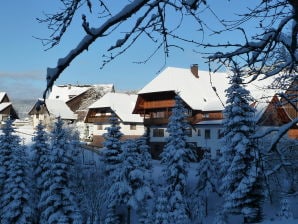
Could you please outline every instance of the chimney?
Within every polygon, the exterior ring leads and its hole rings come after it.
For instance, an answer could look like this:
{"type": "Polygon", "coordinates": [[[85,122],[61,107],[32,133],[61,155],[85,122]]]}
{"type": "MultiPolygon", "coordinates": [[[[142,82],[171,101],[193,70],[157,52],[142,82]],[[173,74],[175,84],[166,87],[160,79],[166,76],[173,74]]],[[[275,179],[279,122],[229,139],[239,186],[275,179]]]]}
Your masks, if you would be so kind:
{"type": "Polygon", "coordinates": [[[191,71],[193,75],[197,78],[199,78],[198,71],[198,64],[192,64],[190,68],[191,71]]]}

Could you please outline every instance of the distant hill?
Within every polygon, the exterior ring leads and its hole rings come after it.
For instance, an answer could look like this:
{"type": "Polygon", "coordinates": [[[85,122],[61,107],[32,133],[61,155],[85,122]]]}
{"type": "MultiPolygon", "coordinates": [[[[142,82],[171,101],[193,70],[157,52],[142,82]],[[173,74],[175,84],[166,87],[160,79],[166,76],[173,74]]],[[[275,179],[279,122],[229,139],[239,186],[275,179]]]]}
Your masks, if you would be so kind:
{"type": "Polygon", "coordinates": [[[28,114],[28,113],[32,108],[33,106],[36,102],[36,100],[29,100],[25,99],[27,100],[14,100],[12,101],[13,105],[13,106],[17,112],[20,119],[23,119],[29,117],[28,114]]]}

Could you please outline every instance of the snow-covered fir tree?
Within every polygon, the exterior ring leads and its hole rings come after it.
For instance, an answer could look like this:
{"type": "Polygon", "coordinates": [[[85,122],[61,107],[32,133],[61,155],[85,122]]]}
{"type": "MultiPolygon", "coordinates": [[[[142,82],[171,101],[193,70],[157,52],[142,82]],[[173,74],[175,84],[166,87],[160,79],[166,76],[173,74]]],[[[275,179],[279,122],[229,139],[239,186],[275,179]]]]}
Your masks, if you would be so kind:
{"type": "Polygon", "coordinates": [[[73,166],[73,162],[70,156],[71,156],[69,139],[63,126],[63,122],[60,117],[59,117],[55,123],[51,135],[51,139],[50,152],[47,159],[44,162],[45,171],[42,178],[42,186],[41,195],[39,203],[40,217],[40,223],[50,224],[55,223],[67,223],[76,224],[82,223],[82,219],[73,191],[70,186],[71,179],[70,176],[71,166],[73,166]]]}
{"type": "MultiPolygon", "coordinates": [[[[153,190],[152,188],[153,184],[152,177],[152,158],[150,152],[150,148],[147,143],[148,139],[147,132],[145,132],[145,134],[136,140],[137,148],[138,148],[138,152],[140,156],[140,164],[139,168],[143,170],[144,174],[142,175],[146,178],[144,180],[146,184],[146,185],[151,186],[150,189],[153,190]]],[[[153,210],[152,206],[149,205],[149,200],[148,202],[147,200],[142,202],[142,203],[138,209],[139,223],[142,224],[149,224],[153,222],[153,210]]],[[[151,198],[151,202],[153,199],[155,198],[151,198]]]]}
{"type": "Polygon", "coordinates": [[[0,137],[0,160],[1,164],[0,171],[1,190],[0,201],[0,216],[1,220],[0,223],[5,224],[9,224],[13,223],[17,224],[28,223],[33,223],[33,211],[31,203],[32,195],[30,191],[31,187],[28,177],[28,165],[26,161],[28,161],[25,152],[24,147],[20,145],[20,138],[14,134],[14,129],[12,125],[13,120],[8,119],[5,123],[2,129],[3,134],[0,137]]]}
{"type": "Polygon", "coordinates": [[[280,218],[280,219],[285,221],[286,220],[292,220],[293,218],[293,214],[290,208],[289,201],[289,199],[287,197],[283,196],[280,201],[280,211],[278,215],[280,218]]]}
{"type": "MultiPolygon", "coordinates": [[[[150,183],[151,179],[151,174],[150,170],[146,167],[148,162],[143,161],[143,156],[138,150],[138,146],[134,140],[126,140],[122,145],[122,151],[123,161],[121,165],[118,170],[114,173],[115,180],[118,180],[111,187],[110,189],[115,195],[118,199],[119,205],[124,204],[128,209],[128,217],[130,217],[129,211],[132,209],[136,211],[140,208],[147,203],[148,199],[153,197],[150,183]],[[117,192],[119,192],[117,197],[117,192]]],[[[127,223],[130,223],[129,218],[127,223]]]]}
{"type": "Polygon", "coordinates": [[[33,140],[33,143],[31,147],[32,153],[33,153],[32,160],[33,177],[34,183],[34,203],[36,211],[36,219],[39,220],[39,216],[40,212],[37,207],[39,201],[42,188],[43,177],[44,173],[45,172],[47,167],[43,167],[45,165],[50,152],[49,153],[48,136],[44,129],[44,125],[41,122],[37,125],[35,135],[32,140],[33,140]]]}
{"type": "Polygon", "coordinates": [[[211,192],[217,192],[217,177],[216,173],[215,166],[211,158],[211,154],[210,149],[206,149],[204,152],[203,158],[199,163],[197,169],[197,175],[198,180],[196,188],[196,194],[198,198],[199,201],[201,201],[200,205],[201,205],[199,209],[204,211],[204,215],[207,216],[208,214],[208,197],[211,192]]]}
{"type": "Polygon", "coordinates": [[[188,169],[190,160],[194,158],[194,154],[187,144],[187,132],[191,128],[187,122],[187,111],[182,100],[178,94],[175,98],[175,105],[172,111],[167,128],[169,135],[164,150],[161,155],[161,162],[164,166],[163,171],[163,175],[165,179],[165,183],[162,189],[164,199],[158,199],[158,201],[162,201],[167,200],[169,212],[162,212],[168,215],[165,217],[156,217],[159,221],[156,220],[157,223],[171,223],[184,224],[188,222],[189,220],[186,209],[186,181],[188,173],[187,169],[188,169]],[[162,218],[165,220],[160,220],[162,218]]]}
{"type": "Polygon", "coordinates": [[[233,74],[230,81],[230,86],[227,90],[227,104],[224,113],[225,118],[224,123],[223,154],[222,174],[224,175],[222,181],[221,188],[224,198],[224,202],[223,206],[224,212],[231,214],[242,214],[244,218],[244,223],[251,223],[260,221],[262,218],[261,204],[262,198],[262,181],[259,164],[259,152],[253,136],[255,132],[256,125],[255,118],[255,110],[250,105],[252,99],[249,92],[242,86],[242,74],[236,64],[232,70],[233,74]]]}
{"type": "Polygon", "coordinates": [[[100,153],[101,155],[101,160],[104,171],[104,180],[103,192],[106,192],[104,200],[107,208],[105,220],[105,224],[115,224],[120,223],[119,217],[116,211],[116,207],[118,203],[115,199],[115,192],[110,191],[110,186],[114,184],[116,180],[115,180],[113,175],[116,171],[121,166],[123,159],[120,139],[123,135],[121,131],[120,132],[121,127],[119,126],[119,122],[118,118],[114,112],[112,112],[109,121],[110,126],[105,129],[108,131],[104,135],[105,140],[103,144],[104,146],[100,153]]]}

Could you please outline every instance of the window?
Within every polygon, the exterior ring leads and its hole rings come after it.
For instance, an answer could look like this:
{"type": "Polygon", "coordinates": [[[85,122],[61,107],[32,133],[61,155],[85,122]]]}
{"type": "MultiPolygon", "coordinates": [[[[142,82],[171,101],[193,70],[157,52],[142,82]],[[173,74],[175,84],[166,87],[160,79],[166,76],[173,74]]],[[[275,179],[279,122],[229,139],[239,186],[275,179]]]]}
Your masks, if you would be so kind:
{"type": "Polygon", "coordinates": [[[164,118],[165,116],[165,112],[164,111],[161,111],[153,113],[153,118],[164,118]]]}
{"type": "Polygon", "coordinates": [[[209,118],[209,113],[204,113],[202,114],[203,118],[209,118]]]}
{"type": "Polygon", "coordinates": [[[36,119],[39,119],[39,114],[36,114],[36,119]]]}
{"type": "Polygon", "coordinates": [[[197,129],[197,136],[201,136],[201,129],[197,129]]]}
{"type": "Polygon", "coordinates": [[[210,139],[211,137],[211,133],[210,129],[205,129],[205,139],[210,139]]]}
{"type": "Polygon", "coordinates": [[[99,124],[98,126],[97,124],[97,130],[103,130],[103,125],[99,124]]]}
{"type": "Polygon", "coordinates": [[[192,129],[191,128],[187,128],[185,131],[185,133],[188,137],[192,137],[192,129]]]}
{"type": "Polygon", "coordinates": [[[164,137],[164,129],[153,129],[153,137],[164,137]]]}
{"type": "Polygon", "coordinates": [[[224,133],[222,129],[218,129],[217,134],[218,132],[218,139],[222,138],[224,135],[224,133]]]}
{"type": "Polygon", "coordinates": [[[59,97],[59,95],[56,95],[56,99],[60,98],[59,97]]]}
{"type": "Polygon", "coordinates": [[[136,124],[130,124],[130,130],[136,130],[136,124]]]}

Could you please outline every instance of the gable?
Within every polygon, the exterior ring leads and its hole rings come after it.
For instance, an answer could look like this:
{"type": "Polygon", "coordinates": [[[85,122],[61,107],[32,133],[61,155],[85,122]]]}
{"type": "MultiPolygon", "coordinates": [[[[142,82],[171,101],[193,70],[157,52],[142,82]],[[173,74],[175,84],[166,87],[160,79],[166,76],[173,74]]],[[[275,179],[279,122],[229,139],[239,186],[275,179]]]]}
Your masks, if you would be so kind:
{"type": "Polygon", "coordinates": [[[262,115],[258,121],[258,125],[265,126],[280,126],[290,122],[291,120],[288,115],[284,109],[281,105],[279,100],[277,96],[275,95],[269,103],[262,115]]]}
{"type": "Polygon", "coordinates": [[[0,92],[0,103],[10,102],[10,101],[6,93],[4,92],[0,92]]]}

